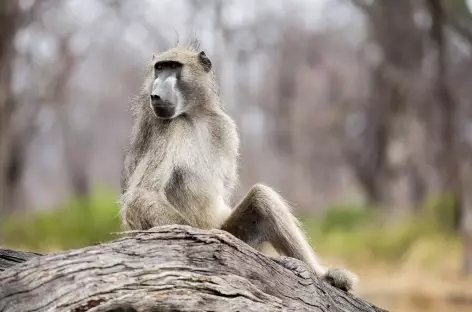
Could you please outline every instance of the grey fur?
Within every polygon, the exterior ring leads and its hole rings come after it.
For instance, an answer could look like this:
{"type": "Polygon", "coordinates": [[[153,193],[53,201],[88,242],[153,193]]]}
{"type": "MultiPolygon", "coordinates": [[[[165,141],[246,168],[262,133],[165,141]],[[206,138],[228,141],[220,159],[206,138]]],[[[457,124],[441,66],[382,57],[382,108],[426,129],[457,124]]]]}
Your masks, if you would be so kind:
{"type": "Polygon", "coordinates": [[[205,229],[220,228],[229,232],[253,247],[261,250],[263,243],[269,242],[279,253],[302,260],[310,266],[317,274],[336,287],[349,291],[353,286],[355,278],[351,273],[339,270],[327,270],[318,261],[289,205],[272,188],[259,184],[253,186],[247,195],[234,209],[230,208],[231,196],[238,180],[237,165],[239,150],[239,139],[235,123],[221,105],[213,69],[206,73],[199,62],[198,51],[194,45],[189,47],[176,47],[153,57],[155,63],[160,60],[178,61],[184,64],[180,78],[180,90],[185,99],[185,112],[172,119],[159,119],[153,113],[149,103],[152,70],[150,70],[142,91],[132,104],[134,124],[123,170],[122,181],[122,217],[124,230],[144,230],[157,226],[169,224],[184,224],[205,229]]]}

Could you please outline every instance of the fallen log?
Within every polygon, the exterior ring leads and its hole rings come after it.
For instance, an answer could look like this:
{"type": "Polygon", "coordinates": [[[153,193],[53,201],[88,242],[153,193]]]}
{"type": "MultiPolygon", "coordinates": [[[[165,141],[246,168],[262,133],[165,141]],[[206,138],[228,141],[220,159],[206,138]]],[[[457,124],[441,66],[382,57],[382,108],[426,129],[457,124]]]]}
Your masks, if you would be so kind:
{"type": "Polygon", "coordinates": [[[264,256],[230,234],[219,230],[208,231],[177,225],[156,228],[95,246],[39,256],[29,253],[6,251],[0,254],[11,258],[8,263],[2,259],[3,266],[13,265],[0,272],[0,311],[6,312],[51,311],[98,312],[169,311],[271,311],[347,311],[358,312],[385,311],[352,295],[339,290],[316,277],[303,263],[295,259],[286,257],[275,259],[264,256]],[[23,255],[26,262],[16,264],[23,255]]]}
{"type": "Polygon", "coordinates": [[[9,267],[14,265],[18,263],[24,262],[32,258],[40,255],[41,254],[29,252],[19,251],[8,249],[1,249],[0,247],[0,271],[2,271],[9,267]]]}

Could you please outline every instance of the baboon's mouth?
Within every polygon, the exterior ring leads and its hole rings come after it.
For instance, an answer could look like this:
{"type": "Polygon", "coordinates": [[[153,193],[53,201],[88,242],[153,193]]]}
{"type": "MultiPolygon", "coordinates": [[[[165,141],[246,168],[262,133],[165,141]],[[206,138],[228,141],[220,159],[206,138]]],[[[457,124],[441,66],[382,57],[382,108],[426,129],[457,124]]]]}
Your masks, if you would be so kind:
{"type": "Polygon", "coordinates": [[[176,105],[175,105],[171,102],[161,98],[160,96],[156,95],[151,95],[150,103],[152,110],[153,110],[155,115],[159,118],[164,118],[166,119],[171,118],[175,115],[176,109],[176,105]]]}
{"type": "Polygon", "coordinates": [[[174,105],[168,105],[164,106],[152,106],[153,110],[155,114],[158,118],[167,118],[165,119],[172,118],[175,114],[175,112],[176,110],[174,105]]]}

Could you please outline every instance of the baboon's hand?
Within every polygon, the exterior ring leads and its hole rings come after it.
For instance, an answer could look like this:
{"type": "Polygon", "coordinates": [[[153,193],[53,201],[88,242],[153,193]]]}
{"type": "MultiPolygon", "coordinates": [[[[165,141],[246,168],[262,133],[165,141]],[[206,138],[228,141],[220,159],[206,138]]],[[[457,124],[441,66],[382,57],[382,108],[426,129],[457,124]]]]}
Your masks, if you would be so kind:
{"type": "Polygon", "coordinates": [[[357,276],[353,273],[345,269],[335,268],[330,268],[327,272],[323,277],[324,280],[335,287],[347,292],[352,290],[356,284],[358,280],[357,276]]]}

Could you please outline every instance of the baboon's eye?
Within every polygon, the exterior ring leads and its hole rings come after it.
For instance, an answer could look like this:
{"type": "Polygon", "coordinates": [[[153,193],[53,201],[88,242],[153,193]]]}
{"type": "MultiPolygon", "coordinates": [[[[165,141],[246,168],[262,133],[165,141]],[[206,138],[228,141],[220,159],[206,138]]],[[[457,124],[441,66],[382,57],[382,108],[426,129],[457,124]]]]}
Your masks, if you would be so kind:
{"type": "Polygon", "coordinates": [[[180,62],[174,61],[159,61],[161,62],[157,62],[154,66],[155,70],[160,71],[160,70],[171,69],[176,69],[182,67],[182,65],[180,62]]]}

